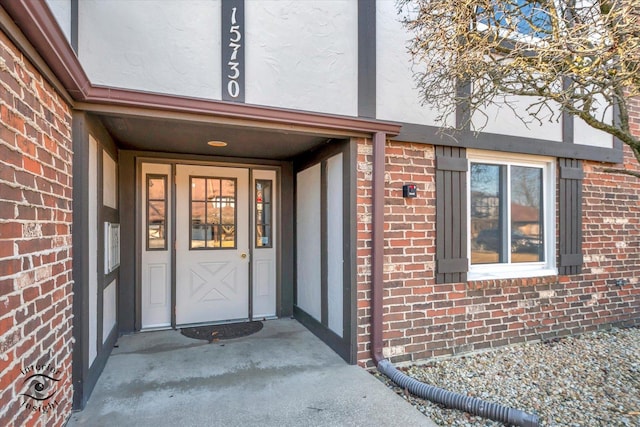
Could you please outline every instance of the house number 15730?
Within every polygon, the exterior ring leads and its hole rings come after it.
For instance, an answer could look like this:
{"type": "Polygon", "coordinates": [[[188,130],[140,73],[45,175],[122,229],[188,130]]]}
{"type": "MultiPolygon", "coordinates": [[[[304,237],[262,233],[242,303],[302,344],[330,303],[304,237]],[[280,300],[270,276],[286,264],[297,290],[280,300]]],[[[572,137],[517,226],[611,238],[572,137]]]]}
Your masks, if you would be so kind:
{"type": "Polygon", "coordinates": [[[237,8],[233,6],[231,16],[231,25],[229,31],[229,40],[230,56],[227,64],[229,67],[227,77],[228,77],[227,90],[228,95],[236,99],[240,94],[240,88],[239,79],[241,74],[240,69],[240,65],[238,56],[238,52],[242,46],[241,42],[242,40],[242,35],[236,18],[237,8]]]}

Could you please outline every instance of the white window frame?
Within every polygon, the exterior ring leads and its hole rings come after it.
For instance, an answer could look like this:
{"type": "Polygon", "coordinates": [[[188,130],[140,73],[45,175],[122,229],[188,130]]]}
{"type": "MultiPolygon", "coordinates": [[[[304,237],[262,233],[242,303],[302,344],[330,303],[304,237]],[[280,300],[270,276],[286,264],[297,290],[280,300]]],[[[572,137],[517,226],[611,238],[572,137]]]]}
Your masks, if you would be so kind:
{"type": "MultiPolygon", "coordinates": [[[[466,232],[467,246],[467,255],[469,262],[468,281],[480,280],[535,277],[554,275],[558,274],[556,263],[556,229],[555,225],[556,213],[556,173],[555,158],[469,149],[467,153],[468,162],[467,185],[467,228],[466,232]],[[543,192],[542,213],[545,246],[544,250],[545,258],[544,262],[475,264],[471,264],[471,163],[520,166],[541,168],[543,177],[542,188],[543,192]]],[[[509,215],[510,217],[510,207],[508,202],[509,215]]],[[[507,225],[510,227],[510,220],[507,225]]]]}

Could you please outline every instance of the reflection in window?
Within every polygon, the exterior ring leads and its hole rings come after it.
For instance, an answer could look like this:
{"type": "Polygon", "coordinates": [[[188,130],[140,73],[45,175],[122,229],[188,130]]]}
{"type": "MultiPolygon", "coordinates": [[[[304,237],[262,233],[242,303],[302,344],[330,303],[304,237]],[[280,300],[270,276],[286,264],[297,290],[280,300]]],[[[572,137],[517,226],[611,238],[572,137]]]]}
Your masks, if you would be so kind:
{"type": "Polygon", "coordinates": [[[543,229],[541,201],[543,197],[542,192],[542,172],[541,168],[511,166],[511,203],[510,207],[511,233],[511,262],[535,262],[544,261],[543,250],[543,229]]]}
{"type": "Polygon", "coordinates": [[[257,248],[268,248],[272,247],[272,194],[273,192],[271,180],[256,180],[255,187],[255,209],[256,227],[255,244],[257,248]]]}
{"type": "Polygon", "coordinates": [[[191,194],[190,198],[191,218],[191,249],[236,248],[236,180],[224,178],[208,178],[190,177],[191,194]]]}
{"type": "Polygon", "coordinates": [[[147,216],[146,221],[147,225],[146,229],[147,235],[147,250],[167,250],[166,236],[167,214],[167,175],[147,175],[147,216]]]}
{"type": "Polygon", "coordinates": [[[540,39],[544,39],[552,34],[552,17],[548,8],[542,2],[527,0],[502,0],[498,1],[493,1],[493,9],[478,7],[476,12],[477,16],[477,22],[488,27],[499,29],[514,37],[528,36],[540,39]]]}
{"type": "Polygon", "coordinates": [[[472,264],[480,263],[485,264],[503,262],[500,255],[504,253],[502,231],[500,226],[504,194],[500,187],[501,177],[504,173],[505,166],[482,164],[471,164],[471,246],[472,250],[471,259],[472,264]]]}
{"type": "Polygon", "coordinates": [[[470,200],[471,220],[471,264],[544,262],[543,199],[543,172],[541,168],[510,165],[503,165],[472,163],[470,181],[471,196],[470,200]]]}

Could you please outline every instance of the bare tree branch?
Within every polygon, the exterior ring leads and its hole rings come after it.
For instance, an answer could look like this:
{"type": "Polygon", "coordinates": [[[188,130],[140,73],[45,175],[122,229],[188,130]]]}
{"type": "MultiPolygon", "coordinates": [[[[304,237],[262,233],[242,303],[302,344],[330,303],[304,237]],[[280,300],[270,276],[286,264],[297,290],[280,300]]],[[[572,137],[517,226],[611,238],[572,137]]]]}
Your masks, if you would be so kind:
{"type": "Polygon", "coordinates": [[[472,125],[477,132],[487,125],[486,107],[496,104],[511,109],[525,125],[560,120],[564,112],[578,117],[590,126],[613,136],[631,147],[636,158],[640,163],[640,139],[631,131],[629,101],[640,94],[640,2],[631,0],[398,0],[398,9],[413,37],[408,47],[413,57],[416,82],[421,91],[422,101],[440,112],[438,119],[443,123],[451,123],[447,117],[456,114],[456,107],[465,109],[465,114],[459,114],[454,128],[461,129],[472,125]],[[512,102],[513,97],[526,97],[528,103],[524,110],[512,102]],[[470,84],[471,90],[459,91],[462,82],[470,84]]]}

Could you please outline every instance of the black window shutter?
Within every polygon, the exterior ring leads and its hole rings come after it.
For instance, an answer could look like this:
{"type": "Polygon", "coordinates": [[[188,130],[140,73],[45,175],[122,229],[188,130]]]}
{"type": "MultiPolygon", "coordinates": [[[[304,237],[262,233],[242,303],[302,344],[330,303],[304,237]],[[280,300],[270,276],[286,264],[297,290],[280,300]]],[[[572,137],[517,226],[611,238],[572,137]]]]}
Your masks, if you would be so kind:
{"type": "Polygon", "coordinates": [[[583,260],[582,251],[582,185],[583,173],[581,160],[571,159],[559,159],[560,176],[559,183],[559,274],[564,275],[580,274],[583,260]]]}
{"type": "Polygon", "coordinates": [[[467,226],[466,175],[468,167],[465,148],[436,146],[435,150],[436,160],[436,270],[435,275],[436,283],[444,283],[463,282],[467,280],[468,265],[467,250],[467,226]]]}

